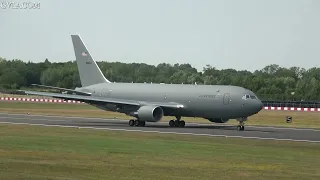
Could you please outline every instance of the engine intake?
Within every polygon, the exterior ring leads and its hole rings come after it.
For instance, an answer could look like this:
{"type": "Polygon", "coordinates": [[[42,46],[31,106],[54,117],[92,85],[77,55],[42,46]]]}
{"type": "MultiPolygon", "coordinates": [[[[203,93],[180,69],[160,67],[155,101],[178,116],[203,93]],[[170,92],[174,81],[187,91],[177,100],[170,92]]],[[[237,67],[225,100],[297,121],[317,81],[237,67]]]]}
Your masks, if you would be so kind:
{"type": "Polygon", "coordinates": [[[225,123],[229,121],[229,119],[219,118],[209,118],[207,119],[211,122],[218,123],[225,123]]]}
{"type": "Polygon", "coordinates": [[[157,122],[161,120],[164,114],[163,109],[161,107],[157,106],[143,106],[138,109],[138,117],[140,121],[153,122],[157,122]]]}

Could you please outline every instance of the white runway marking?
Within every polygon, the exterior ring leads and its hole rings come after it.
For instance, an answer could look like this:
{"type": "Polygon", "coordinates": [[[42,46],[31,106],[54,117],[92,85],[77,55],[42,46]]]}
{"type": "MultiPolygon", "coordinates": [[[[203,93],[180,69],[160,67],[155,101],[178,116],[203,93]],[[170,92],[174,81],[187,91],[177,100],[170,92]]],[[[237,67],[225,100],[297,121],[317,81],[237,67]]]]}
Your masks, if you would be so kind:
{"type": "Polygon", "coordinates": [[[101,130],[120,131],[134,132],[151,133],[170,134],[184,135],[203,136],[216,137],[235,138],[251,139],[266,140],[288,141],[299,142],[319,143],[320,143],[320,141],[302,140],[288,139],[268,138],[254,137],[236,136],[220,135],[204,134],[186,133],[172,132],[152,131],[137,130],[123,129],[102,128],[88,127],[73,126],[55,125],[40,124],[22,123],[2,122],[0,122],[0,123],[5,124],[27,125],[36,126],[58,127],[76,128],[81,129],[90,129],[101,130]]]}

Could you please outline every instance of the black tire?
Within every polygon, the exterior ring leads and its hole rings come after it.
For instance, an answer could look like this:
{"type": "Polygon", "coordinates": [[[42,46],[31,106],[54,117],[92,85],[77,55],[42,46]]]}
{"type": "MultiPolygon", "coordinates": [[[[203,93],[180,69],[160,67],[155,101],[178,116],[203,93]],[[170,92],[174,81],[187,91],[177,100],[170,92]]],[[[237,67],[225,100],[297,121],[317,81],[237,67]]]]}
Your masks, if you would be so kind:
{"type": "Polygon", "coordinates": [[[175,125],[175,124],[174,120],[170,120],[169,122],[169,126],[172,127],[176,126],[175,125]]]}
{"type": "Polygon", "coordinates": [[[140,125],[140,121],[139,120],[135,120],[134,123],[135,126],[139,126],[140,125]]]}
{"type": "Polygon", "coordinates": [[[134,126],[135,123],[134,120],[129,120],[129,126],[134,126]]]}
{"type": "Polygon", "coordinates": [[[242,131],[240,130],[242,129],[240,125],[238,125],[237,128],[238,131],[242,131]]]}
{"type": "Polygon", "coordinates": [[[175,127],[179,127],[179,121],[177,120],[174,121],[175,127]]]}
{"type": "Polygon", "coordinates": [[[238,131],[244,131],[244,126],[240,125],[238,125],[237,128],[238,131]]]}
{"type": "Polygon", "coordinates": [[[185,127],[185,121],[181,120],[180,122],[179,120],[179,127],[185,127]]]}

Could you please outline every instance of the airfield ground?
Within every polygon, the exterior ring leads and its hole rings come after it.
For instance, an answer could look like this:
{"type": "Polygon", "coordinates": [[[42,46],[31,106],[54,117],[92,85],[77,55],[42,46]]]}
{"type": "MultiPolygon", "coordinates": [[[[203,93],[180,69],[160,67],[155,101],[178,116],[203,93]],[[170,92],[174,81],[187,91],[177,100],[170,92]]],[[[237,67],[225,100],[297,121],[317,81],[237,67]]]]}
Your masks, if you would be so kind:
{"type": "MultiPolygon", "coordinates": [[[[0,179],[131,179],[161,179],[165,180],[176,179],[269,179],[320,179],[320,156],[319,152],[320,143],[245,139],[182,135],[100,130],[22,125],[0,124],[0,179]]],[[[129,117],[116,113],[106,112],[84,104],[34,103],[0,101],[0,112],[5,113],[57,115],[62,116],[74,116],[128,119],[129,117]]],[[[261,111],[250,119],[246,125],[263,125],[320,128],[320,113],[311,112],[274,111],[261,111]],[[290,114],[293,118],[293,123],[287,124],[284,118],[290,114]]],[[[188,122],[209,123],[206,119],[184,118],[188,122]]],[[[235,120],[229,124],[236,124],[235,120]]]]}
{"type": "Polygon", "coordinates": [[[231,138],[200,137],[183,135],[156,134],[150,133],[128,132],[82,129],[0,124],[0,179],[118,179],[161,179],[165,180],[176,179],[224,179],[286,179],[290,180],[301,179],[315,180],[320,178],[320,164],[319,143],[292,142],[282,141],[267,141],[231,138]]]}
{"type": "MultiPolygon", "coordinates": [[[[0,112],[13,113],[25,113],[47,115],[79,116],[82,117],[91,117],[123,119],[130,119],[131,117],[119,113],[107,112],[85,104],[77,104],[55,103],[44,103],[26,102],[4,101],[0,101],[0,112]]],[[[249,119],[245,125],[274,126],[292,127],[307,128],[320,128],[320,112],[305,112],[291,111],[269,110],[262,110],[257,114],[253,116],[249,117],[249,119]],[[292,116],[294,122],[290,123],[286,123],[286,116],[292,116]]],[[[206,123],[210,123],[208,120],[200,118],[182,118],[187,122],[206,123]]],[[[237,120],[231,120],[226,124],[238,124],[237,120]]],[[[174,118],[172,117],[165,117],[162,121],[167,121],[174,118]]]]}

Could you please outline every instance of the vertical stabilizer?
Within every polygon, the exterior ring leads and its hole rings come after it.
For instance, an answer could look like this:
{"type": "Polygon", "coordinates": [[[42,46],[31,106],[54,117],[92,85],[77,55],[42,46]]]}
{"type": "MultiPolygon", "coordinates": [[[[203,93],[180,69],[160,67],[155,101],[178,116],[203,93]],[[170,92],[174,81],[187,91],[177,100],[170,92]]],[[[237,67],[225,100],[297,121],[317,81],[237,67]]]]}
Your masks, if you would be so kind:
{"type": "Polygon", "coordinates": [[[71,35],[72,40],[74,48],[75,55],[79,73],[81,84],[83,87],[88,86],[95,84],[102,83],[110,83],[110,81],[106,79],[97,64],[92,57],[89,52],[79,35],[71,35]]]}

